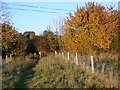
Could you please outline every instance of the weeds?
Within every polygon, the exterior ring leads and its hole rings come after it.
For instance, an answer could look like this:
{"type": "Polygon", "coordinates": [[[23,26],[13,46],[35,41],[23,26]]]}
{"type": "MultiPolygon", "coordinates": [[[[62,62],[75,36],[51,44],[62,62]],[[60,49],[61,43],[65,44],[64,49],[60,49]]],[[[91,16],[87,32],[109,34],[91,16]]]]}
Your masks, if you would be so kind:
{"type": "MultiPolygon", "coordinates": [[[[33,78],[28,81],[28,87],[31,88],[100,88],[111,87],[106,80],[108,79],[105,79],[101,77],[100,77],[95,73],[93,73],[87,69],[86,69],[82,66],[80,65],[76,66],[73,62],[72,64],[68,62],[62,61],[64,60],[58,57],[56,58],[53,56],[49,56],[45,58],[40,61],[39,62],[34,69],[35,73],[33,78]]],[[[114,87],[116,86],[111,86],[114,87]]]]}
{"type": "Polygon", "coordinates": [[[26,75],[28,75],[33,66],[34,66],[35,62],[34,60],[17,60],[13,58],[12,61],[12,62],[7,63],[3,63],[3,65],[2,69],[3,67],[2,72],[2,80],[3,78],[2,83],[2,88],[19,88],[26,87],[25,84],[25,82],[26,78],[27,80],[26,75]]]}

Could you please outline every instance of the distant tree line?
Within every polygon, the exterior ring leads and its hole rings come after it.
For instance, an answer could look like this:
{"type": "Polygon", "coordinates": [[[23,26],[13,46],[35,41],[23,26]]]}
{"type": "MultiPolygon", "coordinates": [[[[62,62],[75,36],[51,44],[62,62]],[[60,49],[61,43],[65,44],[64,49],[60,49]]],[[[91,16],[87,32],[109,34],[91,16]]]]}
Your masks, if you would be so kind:
{"type": "Polygon", "coordinates": [[[38,54],[40,52],[47,54],[47,53],[51,53],[55,51],[59,51],[60,49],[59,43],[58,42],[58,38],[59,36],[55,34],[50,30],[45,30],[42,35],[38,35],[33,38],[31,38],[27,36],[25,36],[25,35],[18,32],[16,30],[10,23],[3,23],[2,25],[1,23],[2,31],[2,55],[4,59],[6,55],[8,55],[12,54],[12,56],[16,56],[27,55],[36,53],[38,54]]]}
{"type": "Polygon", "coordinates": [[[59,51],[60,49],[59,43],[58,42],[58,38],[59,36],[55,34],[50,30],[48,29],[49,30],[45,30],[42,35],[37,36],[36,35],[34,39],[32,39],[32,40],[35,45],[35,46],[39,52],[50,53],[54,52],[55,51],[59,51]]]}
{"type": "Polygon", "coordinates": [[[31,53],[35,53],[37,52],[36,47],[35,47],[33,42],[31,41],[32,40],[26,37],[22,34],[16,31],[16,29],[9,23],[3,23],[2,25],[1,23],[2,31],[2,53],[3,59],[6,55],[10,55],[11,54],[13,56],[17,56],[26,55],[31,53]]]}

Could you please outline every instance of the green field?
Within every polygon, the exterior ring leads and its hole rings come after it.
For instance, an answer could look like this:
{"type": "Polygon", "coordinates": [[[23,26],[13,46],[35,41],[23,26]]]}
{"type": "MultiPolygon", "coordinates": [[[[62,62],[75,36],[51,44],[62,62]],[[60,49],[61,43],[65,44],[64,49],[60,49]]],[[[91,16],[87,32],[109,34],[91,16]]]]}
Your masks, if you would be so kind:
{"type": "Polygon", "coordinates": [[[70,63],[66,60],[64,60],[59,57],[54,57],[54,55],[50,55],[48,56],[43,58],[37,62],[36,61],[31,59],[22,61],[20,60],[13,62],[7,63],[7,64],[3,62],[3,80],[2,87],[5,88],[117,88],[118,82],[112,79],[105,78],[97,73],[92,73],[90,69],[85,69],[87,68],[81,65],[77,65],[73,63],[70,63]]]}

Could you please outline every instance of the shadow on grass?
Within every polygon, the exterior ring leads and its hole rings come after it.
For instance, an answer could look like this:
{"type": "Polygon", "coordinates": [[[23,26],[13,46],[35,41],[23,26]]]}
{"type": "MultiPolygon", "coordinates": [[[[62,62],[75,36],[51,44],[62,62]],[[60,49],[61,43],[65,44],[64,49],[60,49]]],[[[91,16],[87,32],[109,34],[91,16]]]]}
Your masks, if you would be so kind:
{"type": "Polygon", "coordinates": [[[26,83],[27,85],[27,80],[28,80],[33,77],[34,73],[33,69],[35,66],[37,62],[36,61],[34,62],[29,64],[29,65],[22,69],[22,72],[20,72],[19,77],[17,77],[14,83],[14,87],[17,88],[27,88],[26,83]]]}

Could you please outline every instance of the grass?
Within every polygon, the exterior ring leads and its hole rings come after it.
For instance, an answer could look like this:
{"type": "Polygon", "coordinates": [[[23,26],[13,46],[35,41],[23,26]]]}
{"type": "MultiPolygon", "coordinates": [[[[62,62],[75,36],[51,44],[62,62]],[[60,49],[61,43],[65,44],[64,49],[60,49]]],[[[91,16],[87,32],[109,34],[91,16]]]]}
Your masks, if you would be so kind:
{"type": "Polygon", "coordinates": [[[26,85],[25,84],[27,79],[31,78],[30,74],[31,75],[33,75],[34,72],[32,70],[33,66],[34,68],[35,62],[34,60],[24,60],[20,61],[22,60],[17,60],[15,59],[14,61],[14,58],[11,62],[6,64],[7,63],[3,63],[2,69],[3,67],[2,72],[2,80],[3,78],[2,83],[2,88],[26,88],[26,85]]]}
{"type": "Polygon", "coordinates": [[[118,82],[112,78],[103,77],[101,74],[94,72],[96,73],[92,73],[91,71],[91,67],[90,70],[88,67],[88,69],[82,65],[77,65],[73,63],[71,63],[64,59],[61,59],[61,57],[56,57],[53,55],[49,55],[49,56],[42,58],[38,63],[29,57],[26,57],[26,60],[22,60],[19,58],[20,60],[14,59],[10,62],[6,64],[3,60],[3,62],[2,69],[3,67],[2,78],[2,87],[5,88],[117,88],[118,84],[118,82]]]}
{"type": "Polygon", "coordinates": [[[105,81],[108,80],[101,77],[97,74],[95,73],[91,73],[91,71],[80,65],[77,66],[77,65],[69,63],[70,62],[64,61],[60,58],[55,58],[55,57],[51,55],[51,56],[46,57],[39,61],[39,62],[34,69],[35,73],[34,72],[34,77],[29,80],[28,79],[27,86],[27,87],[32,88],[105,88],[110,87],[115,88],[117,87],[113,85],[113,86],[106,84],[110,81],[105,81]]]}
{"type": "MultiPolygon", "coordinates": [[[[118,79],[118,68],[120,65],[120,63],[118,59],[119,55],[118,53],[114,53],[108,52],[110,53],[106,52],[102,52],[104,53],[100,53],[99,55],[94,54],[93,57],[94,55],[94,69],[96,73],[97,71],[98,75],[103,74],[104,74],[105,77],[114,79],[114,81],[115,79],[117,83],[118,79]]],[[[83,54],[78,53],[78,63],[84,65],[84,67],[86,67],[90,69],[91,69],[91,61],[90,59],[91,55],[83,54]]],[[[75,53],[70,53],[70,58],[69,62],[74,63],[76,63],[75,60],[76,62],[76,58],[75,53]]],[[[66,61],[67,59],[67,54],[68,53],[64,52],[64,57],[63,57],[66,61]]],[[[61,57],[61,53],[57,55],[59,56],[60,57],[61,57]]]]}

